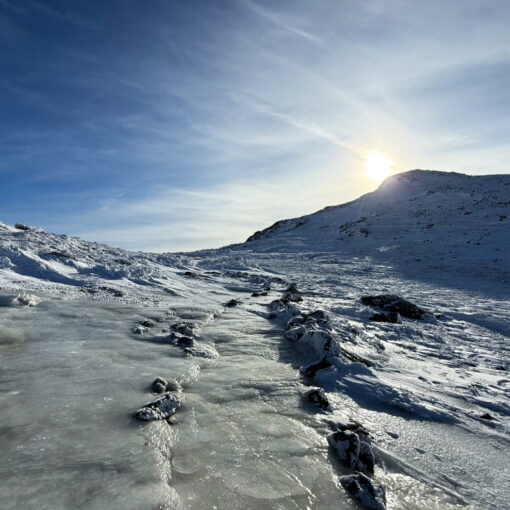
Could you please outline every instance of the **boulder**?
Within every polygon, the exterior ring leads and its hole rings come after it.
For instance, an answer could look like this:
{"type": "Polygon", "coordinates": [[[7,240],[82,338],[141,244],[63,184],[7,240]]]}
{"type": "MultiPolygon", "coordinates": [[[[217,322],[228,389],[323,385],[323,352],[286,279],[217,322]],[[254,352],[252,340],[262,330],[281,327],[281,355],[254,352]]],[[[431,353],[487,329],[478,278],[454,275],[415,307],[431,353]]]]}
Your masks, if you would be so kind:
{"type": "Polygon", "coordinates": [[[282,301],[286,303],[293,302],[299,302],[303,301],[303,299],[297,288],[297,286],[295,283],[291,283],[287,289],[286,290],[282,298],[282,301]]]}
{"type": "Polygon", "coordinates": [[[340,482],[345,490],[355,499],[361,503],[367,510],[386,510],[386,497],[384,485],[373,482],[372,480],[362,473],[356,473],[356,474],[345,476],[340,478],[340,482]]]}
{"type": "Polygon", "coordinates": [[[135,413],[136,418],[143,421],[152,421],[166,419],[170,418],[178,409],[182,404],[176,395],[172,393],[167,393],[147,404],[146,404],[135,413]]]}
{"type": "Polygon", "coordinates": [[[328,441],[331,447],[335,450],[339,457],[347,466],[356,471],[366,474],[373,474],[374,470],[375,460],[371,445],[371,439],[369,433],[359,423],[350,423],[337,425],[339,429],[328,436],[328,441]]]}
{"type": "Polygon", "coordinates": [[[327,356],[325,356],[318,361],[308,365],[301,368],[302,373],[307,377],[312,378],[316,375],[319,371],[327,369],[332,367],[333,365],[327,358],[327,356]]]}
{"type": "Polygon", "coordinates": [[[194,331],[196,327],[196,324],[192,322],[180,322],[172,325],[171,328],[172,331],[180,334],[186,336],[193,337],[195,336],[194,331]]]}
{"type": "Polygon", "coordinates": [[[224,302],[224,306],[230,308],[234,307],[240,304],[241,304],[241,302],[235,299],[232,299],[225,303],[224,302]]]}
{"type": "Polygon", "coordinates": [[[323,410],[327,411],[331,411],[331,407],[329,401],[324,392],[321,388],[313,388],[305,393],[305,397],[307,401],[318,406],[323,410]]]}
{"type": "Polygon", "coordinates": [[[391,312],[399,314],[405,318],[421,320],[427,317],[433,317],[433,314],[402,298],[396,295],[384,294],[383,295],[367,296],[363,296],[361,299],[362,303],[366,305],[379,308],[386,312],[391,312]]]}
{"type": "Polygon", "coordinates": [[[168,382],[164,379],[160,377],[157,377],[153,382],[151,386],[152,391],[155,393],[159,394],[163,393],[168,390],[167,389],[168,382]]]}

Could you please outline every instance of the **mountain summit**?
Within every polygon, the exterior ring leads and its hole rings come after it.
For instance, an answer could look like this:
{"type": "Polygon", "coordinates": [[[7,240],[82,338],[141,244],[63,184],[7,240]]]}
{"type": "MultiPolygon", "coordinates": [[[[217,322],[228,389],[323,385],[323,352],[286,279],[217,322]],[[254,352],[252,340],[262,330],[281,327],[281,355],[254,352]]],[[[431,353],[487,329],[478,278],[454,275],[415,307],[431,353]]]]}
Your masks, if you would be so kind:
{"type": "Polygon", "coordinates": [[[476,273],[503,272],[508,278],[509,264],[504,255],[510,248],[510,175],[472,176],[458,173],[423,170],[413,170],[390,176],[374,191],[346,204],[327,207],[311,215],[280,221],[248,238],[245,246],[255,251],[325,251],[344,252],[359,256],[367,255],[404,262],[422,262],[438,266],[462,264],[462,270],[476,273]]]}

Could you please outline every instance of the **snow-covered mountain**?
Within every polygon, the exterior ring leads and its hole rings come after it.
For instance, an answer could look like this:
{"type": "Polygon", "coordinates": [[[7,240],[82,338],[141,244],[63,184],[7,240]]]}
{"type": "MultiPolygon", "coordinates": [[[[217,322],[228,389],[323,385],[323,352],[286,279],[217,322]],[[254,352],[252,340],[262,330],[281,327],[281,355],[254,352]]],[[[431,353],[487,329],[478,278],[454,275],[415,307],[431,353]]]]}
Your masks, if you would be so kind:
{"type": "Polygon", "coordinates": [[[509,245],[510,175],[474,177],[460,174],[416,170],[390,177],[375,192],[305,217],[281,221],[239,245],[187,254],[129,252],[20,224],[13,226],[0,223],[0,449],[5,461],[0,467],[0,497],[6,510],[90,509],[275,508],[359,508],[356,499],[370,509],[501,509],[509,503],[508,456],[510,449],[510,325],[509,245]]]}
{"type": "Polygon", "coordinates": [[[420,263],[430,269],[450,266],[474,274],[509,278],[510,259],[507,255],[510,249],[510,175],[471,176],[457,173],[422,170],[413,170],[391,176],[384,181],[377,190],[346,204],[328,207],[311,215],[280,221],[248,238],[247,243],[249,249],[259,251],[331,251],[370,256],[400,265],[420,263]]]}

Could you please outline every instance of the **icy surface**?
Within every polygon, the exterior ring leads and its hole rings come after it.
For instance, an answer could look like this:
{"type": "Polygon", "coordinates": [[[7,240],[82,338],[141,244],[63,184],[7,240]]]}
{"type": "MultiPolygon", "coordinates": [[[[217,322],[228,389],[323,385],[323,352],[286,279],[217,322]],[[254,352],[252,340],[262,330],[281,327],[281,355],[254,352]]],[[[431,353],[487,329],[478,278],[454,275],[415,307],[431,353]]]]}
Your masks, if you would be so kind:
{"type": "Polygon", "coordinates": [[[473,177],[417,171],[390,178],[377,191],[345,206],[333,207],[299,220],[288,220],[241,245],[189,254],[134,253],[44,232],[36,227],[18,228],[0,223],[0,451],[0,500],[2,509],[311,508],[359,508],[342,486],[341,479],[360,467],[385,490],[388,509],[507,508],[510,497],[510,328],[509,229],[510,181],[508,176],[473,177]],[[369,320],[377,313],[387,313],[381,303],[362,301],[363,296],[396,295],[428,312],[417,321],[400,315],[395,323],[369,320]],[[179,402],[159,421],[139,422],[135,412],[169,393],[179,402]],[[360,423],[352,442],[327,441],[343,424],[360,423]],[[357,455],[346,457],[342,442],[357,455]]]}

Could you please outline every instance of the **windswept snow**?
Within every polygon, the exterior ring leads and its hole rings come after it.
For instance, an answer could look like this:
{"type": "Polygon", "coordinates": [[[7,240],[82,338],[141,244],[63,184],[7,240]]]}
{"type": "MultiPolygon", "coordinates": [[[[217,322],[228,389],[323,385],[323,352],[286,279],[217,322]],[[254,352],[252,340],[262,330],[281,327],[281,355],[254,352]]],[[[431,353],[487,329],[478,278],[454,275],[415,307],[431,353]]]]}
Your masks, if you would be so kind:
{"type": "Polygon", "coordinates": [[[44,232],[37,227],[0,225],[0,446],[4,460],[0,469],[0,499],[5,509],[64,509],[357,508],[356,500],[369,508],[407,509],[506,508],[510,499],[510,379],[509,176],[474,177],[448,173],[414,171],[390,177],[374,192],[343,206],[331,207],[309,216],[285,221],[256,234],[246,244],[188,254],[156,254],[126,251],[44,232]]]}

